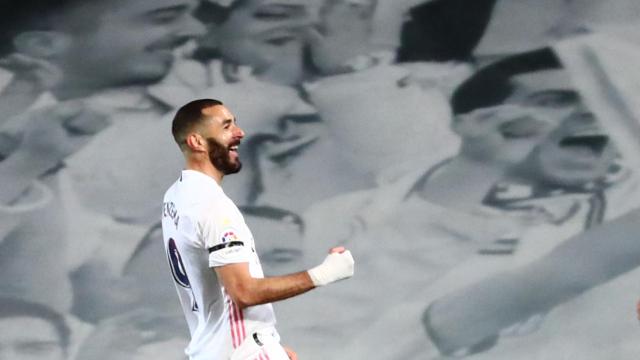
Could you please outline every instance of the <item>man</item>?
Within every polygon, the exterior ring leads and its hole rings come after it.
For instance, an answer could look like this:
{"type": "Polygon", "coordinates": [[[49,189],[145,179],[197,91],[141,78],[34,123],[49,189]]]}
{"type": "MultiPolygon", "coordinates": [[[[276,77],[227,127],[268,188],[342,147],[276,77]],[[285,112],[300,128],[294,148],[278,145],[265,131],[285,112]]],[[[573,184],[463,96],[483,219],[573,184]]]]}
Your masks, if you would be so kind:
{"type": "MultiPolygon", "coordinates": [[[[32,80],[31,87],[41,85],[32,95],[48,95],[47,106],[65,101],[82,99],[89,103],[94,111],[112,112],[125,107],[146,107],[136,102],[142,100],[142,96],[135,97],[134,90],[119,98],[120,102],[113,101],[105,91],[118,88],[152,84],[160,80],[168,73],[173,61],[172,50],[201,32],[201,25],[189,15],[196,2],[183,0],[164,1],[153,5],[114,1],[108,4],[96,2],[65,1],[54,4],[47,1],[34,0],[15,3],[10,21],[3,21],[3,36],[7,37],[8,43],[3,43],[2,54],[9,59],[5,66],[15,71],[7,88],[17,87],[12,83],[32,80]],[[47,71],[59,73],[58,81],[41,79],[47,71]],[[100,21],[88,20],[88,14],[100,14],[100,21]]],[[[8,127],[12,135],[21,135],[27,116],[23,116],[8,127]]],[[[63,126],[69,131],[78,134],[88,130],[80,124],[63,122],[63,126]]],[[[61,111],[70,121],[82,111],[77,103],[74,110],[61,111]]],[[[168,110],[154,103],[156,114],[168,110]]],[[[7,121],[8,114],[1,113],[3,120],[7,121]]],[[[136,89],[143,96],[144,87],[136,89]]],[[[147,106],[151,107],[151,100],[147,99],[147,106]]],[[[33,103],[39,96],[32,96],[33,103]]],[[[46,163],[51,167],[59,165],[46,163]]]]}
{"type": "MultiPolygon", "coordinates": [[[[536,258],[573,234],[602,221],[601,191],[607,190],[607,195],[625,190],[624,171],[616,171],[613,143],[580,102],[570,81],[560,68],[559,60],[548,50],[526,54],[495,65],[478,73],[459,88],[453,98],[457,115],[453,127],[463,140],[459,154],[426,171],[420,169],[396,182],[372,191],[355,193],[320,204],[307,213],[309,239],[304,243],[312,249],[322,242],[322,233],[331,232],[367,260],[365,274],[376,280],[369,283],[353,282],[349,288],[329,289],[332,293],[322,302],[336,298],[357,299],[357,292],[366,293],[369,299],[376,299],[341,317],[345,326],[357,322],[360,328],[367,328],[344,347],[351,358],[380,358],[423,356],[427,351],[419,321],[422,310],[407,302],[416,292],[423,302],[443,288],[461,286],[493,271],[536,258]],[[398,346],[381,349],[361,344],[388,341],[398,346]],[[447,281],[438,279],[448,271],[447,281]]],[[[614,216],[618,209],[612,209],[606,216],[614,216]]]]}
{"type": "MultiPolygon", "coordinates": [[[[87,2],[70,0],[57,2],[32,0],[13,4],[10,20],[2,22],[8,42],[3,44],[4,54],[15,54],[37,60],[31,65],[54,69],[61,77],[55,81],[44,81],[35,93],[46,98],[45,106],[39,101],[21,105],[32,109],[5,122],[3,132],[18,140],[0,165],[4,185],[2,192],[3,210],[14,215],[2,230],[4,246],[10,246],[12,256],[0,263],[4,269],[25,279],[5,286],[19,286],[36,299],[55,294],[52,305],[61,310],[68,310],[71,300],[67,290],[50,293],[48,280],[41,279],[43,271],[34,270],[34,263],[41,264],[50,275],[55,274],[57,285],[68,286],[68,272],[88,262],[105,261],[126,261],[126,252],[136,246],[135,240],[145,233],[153,213],[158,211],[152,199],[159,196],[172,179],[161,180],[153,173],[161,187],[142,189],[157,195],[145,198],[146,193],[118,175],[125,173],[117,153],[132,146],[126,135],[139,138],[138,133],[162,127],[156,120],[171,107],[145,93],[147,87],[165,76],[173,62],[172,50],[205,30],[190,14],[198,2],[192,0],[87,2]],[[132,216],[115,209],[127,201],[149,208],[146,219],[138,218],[129,223],[132,216]],[[103,245],[125,253],[108,255],[98,248],[103,245]],[[56,237],[56,246],[45,251],[42,244],[56,237]],[[26,265],[25,257],[39,260],[26,265]],[[30,208],[20,205],[26,203],[38,204],[30,208]],[[134,199],[130,194],[139,194],[142,198],[134,199]],[[88,162],[96,166],[92,169],[87,168],[88,162]],[[32,226],[37,222],[48,226],[32,226]],[[114,246],[118,238],[124,242],[114,246]],[[108,237],[110,246],[103,244],[108,237]],[[30,189],[36,179],[38,185],[30,189]],[[73,245],[78,240],[83,246],[73,245]]],[[[97,314],[92,300],[90,308],[82,310],[86,316],[97,314]]],[[[77,284],[76,289],[86,289],[98,282],[89,280],[86,284],[77,284]]],[[[25,81],[25,77],[16,72],[11,80],[25,81]]],[[[148,169],[136,167],[137,174],[147,174],[148,169]]],[[[108,273],[102,262],[100,275],[108,273]]],[[[139,208],[132,211],[138,215],[146,212],[139,208]]],[[[119,265],[110,267],[117,275],[119,265]]]]}
{"type": "MultiPolygon", "coordinates": [[[[539,358],[556,357],[599,359],[610,355],[616,358],[630,358],[638,351],[634,334],[637,325],[626,308],[633,302],[638,291],[636,284],[639,262],[637,234],[640,195],[638,191],[637,166],[628,166],[622,177],[605,189],[602,206],[593,213],[602,213],[599,218],[610,221],[570,238],[539,259],[513,268],[448,294],[434,302],[425,313],[424,322],[434,340],[445,350],[481,342],[490,343],[522,325],[546,312],[552,312],[539,331],[526,338],[500,338],[500,345],[478,358],[502,359],[512,357],[514,349],[527,353],[535,352],[539,358]],[[592,341],[605,337],[606,341],[592,341]],[[607,308],[606,313],[599,310],[607,308]]],[[[598,34],[558,44],[555,49],[575,78],[582,97],[610,132],[619,150],[622,164],[638,164],[638,113],[623,106],[635,102],[635,92],[629,91],[640,84],[637,72],[618,73],[621,64],[632,63],[638,58],[637,44],[626,42],[622,38],[598,34]],[[628,56],[620,56],[620,51],[628,56]]],[[[584,166],[575,170],[577,174],[590,168],[584,166]]]]}
{"type": "Polygon", "coordinates": [[[190,0],[163,1],[153,6],[141,4],[128,4],[119,1],[101,2],[87,2],[68,0],[56,3],[37,0],[13,4],[11,18],[3,23],[3,35],[7,41],[3,43],[3,54],[12,52],[38,60],[45,60],[60,71],[63,78],[53,89],[58,99],[85,96],[110,87],[154,83],[165,76],[173,62],[172,50],[202,30],[201,25],[189,14],[197,3],[190,0]],[[90,20],[92,14],[100,14],[100,21],[90,20]]]}
{"type": "Polygon", "coordinates": [[[0,298],[0,359],[5,360],[15,359],[26,360],[34,359],[45,360],[61,360],[68,359],[68,353],[70,342],[70,329],[63,316],[44,305],[11,298],[0,298]]]}
{"type": "Polygon", "coordinates": [[[312,24],[309,12],[310,3],[298,0],[236,0],[226,2],[231,4],[224,7],[221,1],[203,1],[197,12],[198,17],[208,26],[207,34],[200,40],[196,58],[207,64],[214,58],[223,58],[227,65],[228,74],[233,75],[233,68],[244,66],[251,68],[255,75],[264,81],[286,85],[294,85],[301,82],[304,75],[302,50],[303,46],[303,31],[312,24]]]}
{"type": "Polygon", "coordinates": [[[185,352],[192,359],[218,358],[239,360],[250,359],[298,359],[294,352],[279,345],[279,336],[275,328],[275,317],[270,303],[298,295],[314,288],[353,276],[354,262],[349,251],[342,248],[333,248],[323,263],[313,269],[284,276],[264,278],[257,254],[253,237],[238,209],[221,189],[223,176],[240,171],[241,164],[237,151],[245,132],[237,125],[234,115],[218,100],[204,99],[190,102],[178,110],[172,125],[172,133],[185,158],[187,168],[165,194],[162,222],[164,242],[181,304],[189,325],[192,339],[185,352]]]}

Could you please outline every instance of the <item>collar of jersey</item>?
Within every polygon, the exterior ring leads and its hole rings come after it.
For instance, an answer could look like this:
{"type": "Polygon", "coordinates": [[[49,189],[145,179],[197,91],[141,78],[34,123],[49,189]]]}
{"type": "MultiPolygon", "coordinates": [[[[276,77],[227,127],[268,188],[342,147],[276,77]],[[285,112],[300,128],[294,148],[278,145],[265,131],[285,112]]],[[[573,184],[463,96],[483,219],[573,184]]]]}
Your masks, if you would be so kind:
{"type": "Polygon", "coordinates": [[[222,187],[217,183],[215,179],[208,175],[202,172],[196,170],[192,170],[186,169],[181,171],[181,179],[191,178],[192,179],[198,179],[198,181],[208,182],[207,183],[222,191],[222,187]]]}

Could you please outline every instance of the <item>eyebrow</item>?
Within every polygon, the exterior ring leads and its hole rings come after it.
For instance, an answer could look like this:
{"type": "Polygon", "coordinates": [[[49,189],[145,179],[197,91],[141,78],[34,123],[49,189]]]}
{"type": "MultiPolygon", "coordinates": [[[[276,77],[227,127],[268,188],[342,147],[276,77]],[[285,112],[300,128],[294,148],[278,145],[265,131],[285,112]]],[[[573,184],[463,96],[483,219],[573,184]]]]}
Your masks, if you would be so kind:
{"type": "Polygon", "coordinates": [[[223,119],[222,124],[225,125],[232,123],[237,123],[237,118],[225,118],[227,119],[223,119]]]}

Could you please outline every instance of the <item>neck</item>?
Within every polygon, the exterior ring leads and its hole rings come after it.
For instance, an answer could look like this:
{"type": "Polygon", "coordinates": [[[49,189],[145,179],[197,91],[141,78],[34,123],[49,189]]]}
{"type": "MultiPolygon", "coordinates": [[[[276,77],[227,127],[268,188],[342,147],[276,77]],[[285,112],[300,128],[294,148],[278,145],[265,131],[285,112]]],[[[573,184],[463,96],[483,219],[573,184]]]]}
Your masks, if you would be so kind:
{"type": "Polygon", "coordinates": [[[504,169],[500,167],[496,167],[483,163],[458,155],[452,159],[449,163],[437,172],[432,178],[427,181],[421,190],[419,190],[421,196],[429,201],[443,206],[449,208],[455,208],[463,210],[467,210],[481,205],[484,198],[493,186],[504,177],[504,169]]]}
{"type": "Polygon", "coordinates": [[[186,164],[186,170],[192,170],[197,171],[209,176],[215,180],[222,187],[222,180],[224,175],[221,171],[214,167],[208,159],[206,161],[196,158],[188,158],[186,164]]]}

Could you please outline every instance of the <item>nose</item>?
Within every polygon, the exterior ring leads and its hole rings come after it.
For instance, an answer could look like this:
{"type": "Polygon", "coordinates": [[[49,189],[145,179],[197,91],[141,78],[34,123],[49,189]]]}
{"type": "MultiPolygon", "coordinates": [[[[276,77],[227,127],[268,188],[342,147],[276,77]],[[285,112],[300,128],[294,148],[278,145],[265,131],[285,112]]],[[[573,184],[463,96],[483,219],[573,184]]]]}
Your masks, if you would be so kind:
{"type": "Polygon", "coordinates": [[[580,109],[582,110],[576,112],[573,116],[574,119],[581,124],[584,125],[594,126],[599,124],[598,123],[594,113],[586,109],[580,109]]]}
{"type": "Polygon", "coordinates": [[[315,25],[316,21],[306,9],[302,9],[301,11],[290,18],[288,22],[289,26],[298,30],[315,25]]]}
{"type": "Polygon", "coordinates": [[[289,4],[287,15],[283,15],[277,22],[278,26],[284,26],[296,30],[313,25],[315,21],[312,16],[307,4],[289,4]]]}
{"type": "Polygon", "coordinates": [[[242,128],[238,127],[240,126],[235,126],[233,136],[235,137],[233,138],[241,139],[245,137],[245,133],[242,128]]]}

